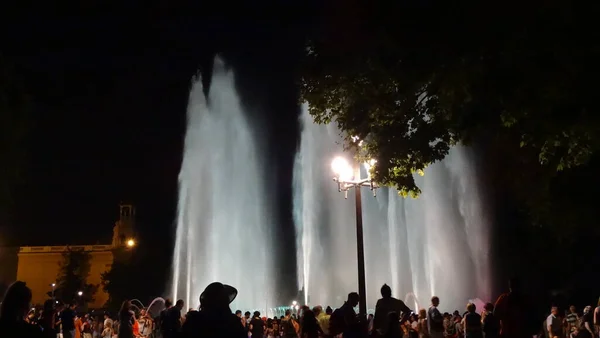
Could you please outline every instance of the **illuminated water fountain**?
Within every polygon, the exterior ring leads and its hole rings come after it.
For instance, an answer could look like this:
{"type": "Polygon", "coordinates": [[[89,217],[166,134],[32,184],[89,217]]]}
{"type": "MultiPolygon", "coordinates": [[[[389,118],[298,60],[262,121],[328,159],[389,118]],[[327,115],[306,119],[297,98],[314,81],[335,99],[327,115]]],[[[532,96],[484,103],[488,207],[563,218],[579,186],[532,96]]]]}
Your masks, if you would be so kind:
{"type": "Polygon", "coordinates": [[[271,218],[272,210],[269,195],[266,190],[265,167],[266,162],[261,137],[253,131],[259,129],[255,121],[249,121],[235,88],[234,76],[217,57],[214,64],[211,87],[207,99],[203,93],[201,78],[194,82],[189,97],[187,128],[183,161],[179,177],[179,200],[172,287],[174,299],[182,298],[188,307],[198,307],[200,294],[209,283],[217,281],[237,287],[239,293],[233,304],[233,308],[264,310],[279,305],[271,298],[275,277],[273,270],[273,244],[271,218]]]}
{"type": "MultiPolygon", "coordinates": [[[[485,207],[485,200],[471,150],[463,147],[455,147],[444,161],[432,165],[426,169],[423,177],[415,176],[422,193],[418,199],[400,198],[394,189],[380,188],[376,198],[363,193],[364,244],[365,252],[367,304],[371,309],[379,297],[379,288],[385,283],[391,286],[395,297],[402,297],[408,294],[407,305],[426,307],[432,295],[440,296],[442,309],[463,309],[468,301],[475,298],[490,300],[489,237],[490,225],[485,207]]],[[[315,125],[305,108],[301,120],[303,127],[295,171],[294,187],[299,289],[303,289],[307,301],[335,307],[341,305],[349,292],[358,290],[355,218],[354,198],[344,199],[333,182],[331,169],[332,159],[343,153],[338,129],[333,125],[315,125]]]]}

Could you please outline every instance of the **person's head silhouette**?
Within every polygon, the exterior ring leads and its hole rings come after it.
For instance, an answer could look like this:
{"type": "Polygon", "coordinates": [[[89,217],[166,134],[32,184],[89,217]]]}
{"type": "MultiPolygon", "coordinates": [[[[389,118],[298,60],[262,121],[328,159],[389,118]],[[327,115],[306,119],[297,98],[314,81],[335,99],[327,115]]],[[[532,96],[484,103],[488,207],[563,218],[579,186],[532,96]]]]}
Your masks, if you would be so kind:
{"type": "Polygon", "coordinates": [[[32,292],[26,285],[26,283],[21,281],[17,281],[10,285],[5,294],[4,299],[0,307],[0,318],[4,320],[23,320],[29,310],[32,297],[32,292]]]}
{"type": "Polygon", "coordinates": [[[389,298],[392,296],[392,292],[390,287],[386,284],[384,284],[381,288],[381,290],[380,291],[383,298],[389,298]]]}
{"type": "Polygon", "coordinates": [[[209,284],[201,295],[200,298],[201,309],[205,310],[214,309],[229,309],[229,304],[236,298],[237,294],[237,290],[231,286],[217,282],[209,284]]]}
{"type": "Polygon", "coordinates": [[[356,307],[359,303],[359,298],[360,300],[359,294],[355,292],[352,292],[348,294],[348,298],[347,301],[352,307],[356,307]]]}

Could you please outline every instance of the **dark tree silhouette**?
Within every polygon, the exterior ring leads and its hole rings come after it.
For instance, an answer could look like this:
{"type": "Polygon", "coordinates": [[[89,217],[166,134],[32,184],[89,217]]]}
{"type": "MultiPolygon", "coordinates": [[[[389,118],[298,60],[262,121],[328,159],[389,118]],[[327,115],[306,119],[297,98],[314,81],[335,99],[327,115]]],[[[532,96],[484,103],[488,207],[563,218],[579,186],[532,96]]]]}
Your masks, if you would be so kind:
{"type": "Polygon", "coordinates": [[[402,194],[419,194],[413,178],[413,173],[446,156],[450,147],[459,142],[468,144],[481,138],[510,137],[514,152],[526,147],[537,163],[559,171],[586,163],[600,147],[600,116],[594,86],[600,52],[597,43],[600,33],[591,26],[591,11],[558,1],[524,3],[514,6],[504,3],[493,8],[472,2],[451,3],[440,1],[407,2],[399,1],[392,4],[377,2],[348,3],[343,9],[335,5],[324,16],[324,22],[310,40],[302,74],[302,96],[310,105],[310,111],[317,122],[336,121],[348,140],[355,135],[366,142],[361,156],[378,159],[372,173],[375,180],[397,187],[402,194]]]}
{"type": "Polygon", "coordinates": [[[136,259],[135,252],[125,248],[120,248],[113,251],[114,259],[110,269],[101,275],[101,284],[104,291],[108,293],[109,297],[105,307],[111,311],[118,311],[124,300],[135,298],[145,298],[142,294],[146,291],[144,287],[148,280],[144,281],[148,276],[143,272],[152,269],[144,269],[142,262],[136,259]]]}
{"type": "MultiPolygon", "coordinates": [[[[87,279],[90,273],[91,263],[92,258],[90,253],[82,250],[69,250],[63,254],[63,261],[59,263],[60,267],[56,282],[56,287],[54,291],[54,295],[57,299],[66,303],[74,301],[81,305],[85,306],[89,303],[94,301],[94,297],[99,285],[88,284],[87,279]],[[81,297],[78,292],[82,293],[81,297]]],[[[52,296],[52,291],[49,291],[47,295],[52,296]]]]}

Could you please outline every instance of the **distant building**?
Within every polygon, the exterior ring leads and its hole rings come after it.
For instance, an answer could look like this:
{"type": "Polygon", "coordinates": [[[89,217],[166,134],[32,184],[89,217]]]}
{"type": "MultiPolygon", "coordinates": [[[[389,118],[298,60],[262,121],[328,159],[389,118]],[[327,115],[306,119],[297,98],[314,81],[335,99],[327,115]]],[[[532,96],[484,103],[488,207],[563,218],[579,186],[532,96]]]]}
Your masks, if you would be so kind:
{"type": "Polygon", "coordinates": [[[88,305],[92,308],[102,308],[108,299],[108,295],[101,288],[101,274],[109,270],[113,262],[113,249],[124,247],[130,247],[136,245],[134,236],[135,222],[135,208],[128,204],[120,204],[120,217],[113,229],[112,244],[98,245],[62,246],[44,246],[20,247],[18,251],[18,259],[16,279],[26,282],[31,289],[33,294],[32,304],[42,304],[48,297],[48,292],[52,292],[53,288],[52,284],[56,282],[60,265],[63,261],[63,255],[68,249],[75,250],[83,250],[91,254],[91,264],[90,273],[86,283],[99,285],[94,302],[88,305]]]}

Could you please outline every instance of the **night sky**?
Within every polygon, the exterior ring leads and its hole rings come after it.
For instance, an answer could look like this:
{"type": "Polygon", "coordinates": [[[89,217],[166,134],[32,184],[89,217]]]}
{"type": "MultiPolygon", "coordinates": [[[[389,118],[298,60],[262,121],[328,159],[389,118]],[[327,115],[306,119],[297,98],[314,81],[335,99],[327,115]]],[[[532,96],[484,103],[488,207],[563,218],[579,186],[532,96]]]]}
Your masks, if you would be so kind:
{"type": "MultiPolygon", "coordinates": [[[[141,233],[140,246],[166,266],[172,251],[178,175],[182,154],[187,98],[191,78],[217,53],[222,54],[238,75],[238,84],[243,100],[247,106],[269,117],[268,134],[271,142],[268,151],[274,164],[275,187],[279,195],[279,230],[283,239],[293,245],[293,225],[291,221],[291,185],[292,163],[297,140],[298,93],[295,88],[297,59],[302,51],[302,35],[312,24],[306,4],[264,2],[260,5],[229,12],[181,2],[177,8],[154,3],[141,10],[125,3],[111,9],[88,3],[63,9],[51,8],[20,12],[11,18],[11,32],[2,51],[3,55],[13,66],[33,103],[26,154],[25,178],[17,196],[14,216],[3,235],[6,245],[46,245],[110,243],[120,200],[137,206],[138,229],[141,233]]],[[[290,265],[289,281],[294,284],[295,263],[290,265]]]]}

